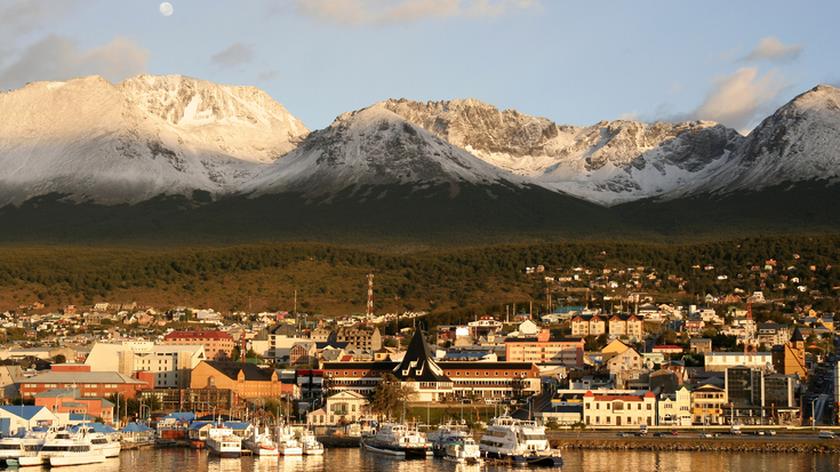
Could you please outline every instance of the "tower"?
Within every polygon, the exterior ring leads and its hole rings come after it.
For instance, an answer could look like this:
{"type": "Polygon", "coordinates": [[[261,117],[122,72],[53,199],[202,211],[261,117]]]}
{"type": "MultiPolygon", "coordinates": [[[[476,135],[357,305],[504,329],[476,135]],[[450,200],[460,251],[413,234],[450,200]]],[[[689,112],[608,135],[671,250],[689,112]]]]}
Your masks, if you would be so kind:
{"type": "Polygon", "coordinates": [[[373,293],[374,275],[372,272],[367,275],[368,286],[367,295],[367,304],[366,313],[367,317],[372,318],[374,310],[374,297],[373,293]]]}

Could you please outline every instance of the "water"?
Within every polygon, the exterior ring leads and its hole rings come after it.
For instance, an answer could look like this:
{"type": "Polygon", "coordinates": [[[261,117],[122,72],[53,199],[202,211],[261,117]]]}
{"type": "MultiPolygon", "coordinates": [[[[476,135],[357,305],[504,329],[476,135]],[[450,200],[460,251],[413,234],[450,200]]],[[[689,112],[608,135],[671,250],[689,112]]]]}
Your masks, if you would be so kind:
{"type": "MultiPolygon", "coordinates": [[[[330,449],[323,457],[219,459],[207,456],[207,452],[185,449],[148,449],[122,452],[120,459],[110,459],[103,464],[60,469],[75,472],[153,472],[162,471],[261,472],[276,471],[305,472],[313,471],[334,472],[375,472],[388,471],[411,472],[441,472],[506,471],[512,468],[496,466],[465,466],[430,458],[424,461],[404,461],[354,449],[330,449]]],[[[729,471],[758,472],[834,472],[840,470],[840,455],[818,454],[756,453],[666,452],[631,451],[575,451],[564,451],[564,472],[721,472],[729,471]]],[[[515,470],[550,470],[552,469],[519,469],[515,470]]]]}

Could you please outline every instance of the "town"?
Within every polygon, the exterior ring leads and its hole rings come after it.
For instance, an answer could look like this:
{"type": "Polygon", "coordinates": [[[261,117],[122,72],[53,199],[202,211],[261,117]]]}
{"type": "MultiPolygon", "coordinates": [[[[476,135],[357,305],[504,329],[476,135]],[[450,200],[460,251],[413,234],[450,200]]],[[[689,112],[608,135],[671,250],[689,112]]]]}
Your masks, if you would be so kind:
{"type": "Polygon", "coordinates": [[[543,299],[505,305],[502,313],[477,313],[457,323],[439,323],[427,312],[376,314],[374,275],[367,277],[367,312],[335,318],[299,312],[221,313],[209,308],[174,307],[166,309],[102,301],[89,306],[66,306],[52,311],[37,302],[0,315],[4,343],[0,373],[4,403],[32,405],[26,410],[8,406],[0,408],[0,427],[5,435],[39,425],[79,423],[92,418],[119,428],[135,420],[145,423],[185,411],[209,418],[275,417],[318,428],[319,434],[356,434],[370,419],[391,416],[428,425],[454,420],[481,425],[506,412],[524,419],[537,419],[552,429],[619,429],[727,427],[729,432],[750,426],[783,427],[823,427],[839,423],[840,377],[833,312],[818,307],[833,305],[839,286],[829,286],[833,267],[816,267],[794,255],[789,261],[766,260],[729,274],[707,264],[691,268],[710,281],[709,292],[676,298],[673,290],[685,288],[686,280],[649,267],[553,268],[523,265],[521,271],[545,289],[543,299]],[[383,386],[396,384],[396,402],[382,402],[383,386]]]}

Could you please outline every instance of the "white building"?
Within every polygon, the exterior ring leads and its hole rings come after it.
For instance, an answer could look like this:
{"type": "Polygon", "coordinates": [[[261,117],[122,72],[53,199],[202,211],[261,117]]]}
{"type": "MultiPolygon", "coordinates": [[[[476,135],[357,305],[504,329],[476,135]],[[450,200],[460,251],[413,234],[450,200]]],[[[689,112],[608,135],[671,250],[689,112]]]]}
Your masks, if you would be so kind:
{"type": "Polygon", "coordinates": [[[657,406],[658,425],[691,426],[692,422],[691,401],[691,392],[684,386],[671,395],[663,394],[658,401],[657,406]]]}
{"type": "Polygon", "coordinates": [[[588,391],[583,397],[583,419],[585,424],[590,427],[637,427],[643,425],[652,426],[656,424],[657,418],[657,407],[656,395],[652,392],[647,392],[643,395],[628,395],[598,394],[588,391]]]}
{"type": "Polygon", "coordinates": [[[205,357],[203,345],[159,345],[146,341],[127,341],[120,343],[95,343],[87,358],[85,364],[90,366],[92,372],[117,372],[130,376],[139,371],[153,372],[155,379],[155,388],[184,388],[190,385],[190,373],[205,357]]]}
{"type": "Polygon", "coordinates": [[[49,426],[65,424],[70,416],[66,414],[62,415],[63,418],[43,406],[21,405],[4,405],[0,407],[0,432],[4,436],[15,434],[22,430],[28,430],[34,427],[41,426],[49,426]]]}

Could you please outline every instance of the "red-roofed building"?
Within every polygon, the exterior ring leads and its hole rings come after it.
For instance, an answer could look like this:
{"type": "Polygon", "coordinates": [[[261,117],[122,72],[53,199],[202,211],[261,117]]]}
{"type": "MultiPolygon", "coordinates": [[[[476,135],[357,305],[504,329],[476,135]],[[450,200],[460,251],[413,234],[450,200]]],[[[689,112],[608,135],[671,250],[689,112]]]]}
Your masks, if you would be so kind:
{"type": "Polygon", "coordinates": [[[586,425],[598,427],[637,427],[643,425],[651,426],[656,424],[657,413],[656,404],[657,400],[655,394],[649,391],[642,395],[613,394],[605,393],[594,393],[588,390],[583,397],[583,420],[586,425]]]}
{"type": "Polygon", "coordinates": [[[193,331],[174,331],[164,336],[162,344],[177,345],[203,345],[205,352],[205,357],[209,360],[227,360],[231,359],[232,354],[235,342],[232,336],[226,332],[213,330],[197,330],[193,331]]]}

